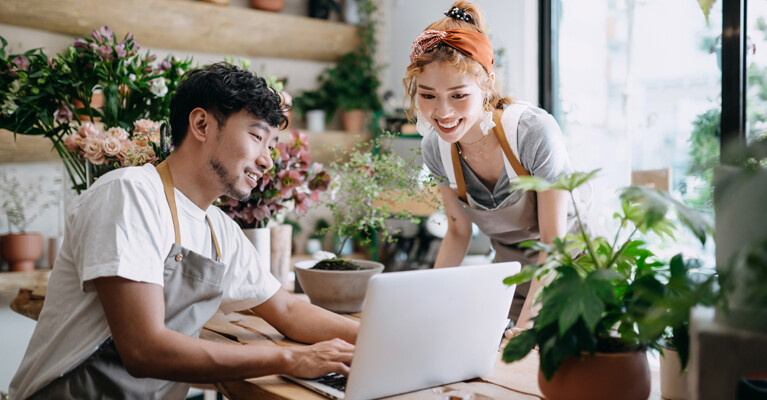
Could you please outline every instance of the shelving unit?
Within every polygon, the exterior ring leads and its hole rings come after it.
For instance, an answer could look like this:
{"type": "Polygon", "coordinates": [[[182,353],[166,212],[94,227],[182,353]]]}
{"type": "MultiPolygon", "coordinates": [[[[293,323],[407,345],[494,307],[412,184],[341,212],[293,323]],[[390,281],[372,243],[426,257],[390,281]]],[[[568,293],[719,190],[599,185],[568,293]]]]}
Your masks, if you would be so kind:
{"type": "Polygon", "coordinates": [[[55,0],[1,0],[0,5],[0,22],[20,26],[73,35],[90,35],[90,31],[103,25],[110,25],[120,39],[130,31],[142,45],[166,49],[264,57],[270,57],[324,61],[336,61],[344,54],[354,49],[358,42],[355,26],[312,18],[261,11],[248,8],[222,6],[194,0],[55,0]]]}

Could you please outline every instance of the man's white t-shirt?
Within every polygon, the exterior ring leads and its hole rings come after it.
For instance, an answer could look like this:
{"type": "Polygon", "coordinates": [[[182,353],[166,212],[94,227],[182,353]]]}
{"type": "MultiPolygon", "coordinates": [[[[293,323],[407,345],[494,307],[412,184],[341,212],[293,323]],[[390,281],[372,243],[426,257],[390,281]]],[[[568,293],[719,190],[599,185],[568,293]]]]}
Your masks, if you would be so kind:
{"type": "MultiPolygon", "coordinates": [[[[22,399],[28,397],[90,356],[101,342],[111,334],[92,280],[101,277],[119,276],[131,280],[163,286],[164,262],[175,240],[172,219],[159,174],[152,165],[119,169],[103,176],[87,191],[78,197],[67,214],[65,237],[50,278],[43,309],[22,363],[10,385],[11,399],[22,399]]],[[[256,250],[233,221],[214,205],[203,211],[177,189],[175,195],[182,246],[213,259],[211,233],[205,217],[209,218],[221,248],[221,262],[226,265],[221,308],[226,313],[254,307],[269,299],[280,287],[280,283],[269,273],[269,266],[259,265],[256,250]]]]}

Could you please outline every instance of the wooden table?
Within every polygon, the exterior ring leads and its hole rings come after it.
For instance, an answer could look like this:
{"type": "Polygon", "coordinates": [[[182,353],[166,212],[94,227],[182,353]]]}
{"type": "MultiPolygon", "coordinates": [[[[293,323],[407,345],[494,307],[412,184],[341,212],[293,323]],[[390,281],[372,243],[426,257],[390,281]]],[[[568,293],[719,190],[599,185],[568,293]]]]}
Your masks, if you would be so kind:
{"type": "MultiPolygon", "coordinates": [[[[543,399],[537,384],[538,356],[536,352],[532,352],[524,359],[512,364],[507,364],[500,360],[500,350],[494,368],[490,374],[484,377],[391,397],[387,399],[406,400],[450,400],[470,399],[482,400],[497,399],[520,400],[543,399]]],[[[259,317],[248,311],[225,315],[219,311],[203,328],[200,337],[212,341],[242,345],[299,346],[303,345],[287,339],[259,317]]],[[[325,398],[309,390],[292,383],[287,382],[275,375],[244,380],[215,383],[214,387],[228,398],[233,400],[254,398],[271,400],[286,399],[298,399],[321,400],[325,398]]],[[[28,274],[25,278],[3,274],[0,278],[0,284],[10,285],[11,280],[17,285],[24,280],[31,284],[29,288],[21,288],[15,302],[17,311],[23,310],[22,314],[34,319],[39,315],[47,283],[47,270],[28,274]]],[[[661,399],[659,387],[658,368],[657,362],[651,362],[652,388],[650,399],[654,400],[661,399]]],[[[359,319],[359,315],[353,314],[348,318],[359,319]]]]}
{"type": "MultiPolygon", "coordinates": [[[[500,399],[519,400],[542,399],[537,383],[538,357],[534,352],[519,362],[512,364],[506,364],[500,361],[500,352],[493,372],[486,377],[391,397],[389,399],[405,400],[438,399],[468,399],[470,394],[472,399],[500,399]]],[[[302,345],[285,338],[258,316],[248,312],[225,315],[219,312],[206,324],[201,334],[201,338],[226,343],[238,343],[242,345],[262,344],[277,346],[298,346],[302,345]]],[[[276,376],[269,376],[241,381],[221,382],[214,386],[229,399],[326,399],[321,396],[295,384],[287,382],[276,376]]],[[[349,315],[349,318],[358,319],[358,315],[349,315]]]]}

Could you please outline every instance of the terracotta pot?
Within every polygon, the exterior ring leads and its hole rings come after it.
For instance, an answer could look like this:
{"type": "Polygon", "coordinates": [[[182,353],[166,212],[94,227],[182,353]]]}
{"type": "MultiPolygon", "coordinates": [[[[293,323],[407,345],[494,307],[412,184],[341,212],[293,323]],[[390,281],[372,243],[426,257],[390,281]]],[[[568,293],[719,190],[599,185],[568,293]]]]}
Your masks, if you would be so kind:
{"type": "Polygon", "coordinates": [[[315,260],[307,260],[295,263],[294,267],[297,281],[312,303],[323,308],[340,313],[354,313],[362,311],[368,281],[375,275],[382,272],[384,267],[382,263],[364,260],[351,260],[366,269],[351,271],[321,270],[310,269],[319,261],[315,260]]]}
{"type": "Polygon", "coordinates": [[[40,234],[36,233],[24,233],[20,234],[11,234],[0,236],[0,252],[2,252],[2,257],[9,262],[10,270],[15,272],[24,271],[33,271],[35,266],[34,262],[39,259],[42,253],[42,238],[40,234]]]}
{"type": "MultiPolygon", "coordinates": [[[[91,97],[90,108],[93,109],[102,108],[105,104],[105,100],[104,96],[102,92],[93,92],[91,97]]],[[[76,110],[84,108],[84,104],[80,101],[76,99],[73,99],[72,102],[76,110]]],[[[83,114],[78,114],[79,121],[91,121],[90,116],[83,114]]],[[[94,117],[92,121],[96,122],[100,121],[100,117],[94,117]]]]}
{"type": "Polygon", "coordinates": [[[651,376],[645,351],[624,353],[596,353],[592,356],[586,354],[580,359],[572,357],[566,359],[555,373],[550,382],[546,380],[543,373],[539,371],[538,381],[539,387],[545,398],[549,400],[587,400],[610,399],[633,400],[648,400],[651,388],[651,376]]]}
{"type": "Polygon", "coordinates": [[[352,133],[361,133],[364,127],[365,117],[365,111],[361,110],[345,110],[342,114],[342,123],[345,131],[352,133]]]}
{"type": "Polygon", "coordinates": [[[284,7],[284,0],[251,0],[250,4],[252,8],[266,11],[277,12],[281,11],[284,7]]]}

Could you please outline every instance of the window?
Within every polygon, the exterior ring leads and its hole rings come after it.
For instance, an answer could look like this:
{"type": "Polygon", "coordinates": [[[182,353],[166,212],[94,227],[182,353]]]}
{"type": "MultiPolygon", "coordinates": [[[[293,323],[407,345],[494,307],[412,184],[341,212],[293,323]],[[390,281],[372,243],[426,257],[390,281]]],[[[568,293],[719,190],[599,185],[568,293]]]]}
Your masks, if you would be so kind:
{"type": "MultiPolygon", "coordinates": [[[[565,135],[570,156],[576,169],[584,171],[601,168],[600,178],[592,182],[594,215],[600,223],[609,228],[613,226],[612,215],[617,206],[616,189],[635,183],[643,183],[666,189],[690,206],[712,212],[712,169],[719,161],[719,122],[721,111],[720,39],[722,20],[721,2],[714,3],[707,21],[697,1],[635,0],[551,0],[550,30],[552,84],[549,104],[565,135]]],[[[679,244],[668,249],[668,257],[682,250],[686,256],[702,257],[706,265],[713,266],[713,244],[702,250],[692,236],[678,235],[679,244]]]]}

